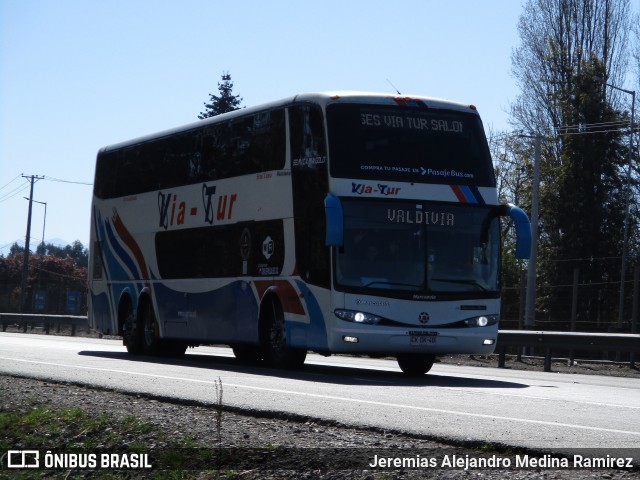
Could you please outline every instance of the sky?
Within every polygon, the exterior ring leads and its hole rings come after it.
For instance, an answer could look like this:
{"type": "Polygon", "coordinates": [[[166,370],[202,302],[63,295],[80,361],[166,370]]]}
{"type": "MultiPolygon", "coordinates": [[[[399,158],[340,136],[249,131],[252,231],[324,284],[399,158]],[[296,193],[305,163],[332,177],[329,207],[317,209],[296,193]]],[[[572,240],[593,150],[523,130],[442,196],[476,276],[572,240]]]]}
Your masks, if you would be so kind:
{"type": "Polygon", "coordinates": [[[81,242],[89,247],[90,206],[96,154],[101,147],[196,121],[211,93],[217,94],[222,72],[229,72],[244,106],[253,106],[305,92],[355,90],[395,93],[392,83],[400,92],[448,99],[476,105],[487,130],[508,130],[508,107],[518,94],[518,87],[511,73],[511,52],[518,44],[517,23],[522,10],[521,0],[340,0],[247,0],[0,0],[0,254],[7,254],[13,242],[25,242],[30,182],[22,175],[45,177],[34,184],[33,204],[31,246],[33,251],[43,238],[47,241],[81,242]]]}

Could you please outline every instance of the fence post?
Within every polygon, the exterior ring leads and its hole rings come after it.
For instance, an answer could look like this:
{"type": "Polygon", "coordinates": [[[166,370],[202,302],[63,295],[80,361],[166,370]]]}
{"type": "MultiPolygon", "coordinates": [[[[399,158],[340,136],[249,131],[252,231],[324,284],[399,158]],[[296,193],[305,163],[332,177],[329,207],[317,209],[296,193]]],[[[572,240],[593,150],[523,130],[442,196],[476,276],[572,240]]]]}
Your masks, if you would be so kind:
{"type": "MultiPolygon", "coordinates": [[[[527,275],[525,269],[520,272],[520,301],[519,316],[518,329],[522,331],[523,327],[525,309],[526,285],[527,275]]],[[[521,363],[522,359],[523,351],[524,347],[518,345],[517,350],[517,361],[521,363]]]]}
{"type": "MultiPolygon", "coordinates": [[[[579,267],[574,267],[573,276],[572,300],[571,319],[571,332],[575,332],[576,330],[577,307],[578,295],[578,287],[579,275],[580,271],[579,267]]],[[[572,348],[570,351],[570,366],[573,366],[574,362],[574,351],[572,348]]]]}
{"type": "Polygon", "coordinates": [[[552,358],[551,347],[547,347],[545,351],[544,366],[544,371],[546,372],[550,372],[551,370],[551,360],[552,358]]]}
{"type": "MultiPolygon", "coordinates": [[[[633,334],[637,333],[638,325],[638,319],[640,300],[640,266],[636,266],[634,270],[634,276],[633,299],[632,308],[631,329],[631,333],[633,334]]],[[[630,368],[635,368],[635,352],[630,353],[630,368]]]]}

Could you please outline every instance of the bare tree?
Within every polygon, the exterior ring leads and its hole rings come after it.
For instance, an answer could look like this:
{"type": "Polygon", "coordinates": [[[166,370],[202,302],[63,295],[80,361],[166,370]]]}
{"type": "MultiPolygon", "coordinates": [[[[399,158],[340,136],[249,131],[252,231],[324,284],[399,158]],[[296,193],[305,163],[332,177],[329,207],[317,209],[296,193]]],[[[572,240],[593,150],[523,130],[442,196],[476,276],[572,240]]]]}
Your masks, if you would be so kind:
{"type": "MultiPolygon", "coordinates": [[[[605,84],[623,85],[628,69],[631,16],[629,0],[527,0],[518,25],[520,44],[512,52],[512,72],[522,91],[511,108],[511,122],[516,129],[545,135],[541,165],[540,206],[540,258],[539,272],[541,282],[553,287],[571,283],[573,268],[584,264],[583,260],[596,257],[613,258],[621,252],[624,203],[623,183],[625,159],[623,137],[627,132],[623,111],[628,102],[621,92],[607,88],[605,84]]],[[[583,282],[595,282],[610,279],[615,282],[615,269],[619,277],[619,266],[613,263],[605,265],[592,263],[583,274],[583,282]]],[[[548,290],[542,306],[551,314],[560,311],[558,290],[548,290]]],[[[617,303],[613,295],[608,305],[617,303]]]]}

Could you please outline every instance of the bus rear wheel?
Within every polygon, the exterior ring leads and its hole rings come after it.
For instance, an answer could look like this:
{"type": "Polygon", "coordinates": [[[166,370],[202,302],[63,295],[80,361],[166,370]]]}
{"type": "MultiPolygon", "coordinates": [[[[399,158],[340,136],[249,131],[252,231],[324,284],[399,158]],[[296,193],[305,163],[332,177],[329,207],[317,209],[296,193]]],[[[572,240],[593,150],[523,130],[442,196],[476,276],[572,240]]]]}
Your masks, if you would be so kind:
{"type": "Polygon", "coordinates": [[[283,312],[278,302],[272,301],[269,305],[265,305],[263,321],[263,335],[262,339],[263,351],[263,356],[268,365],[283,369],[296,369],[302,367],[306,358],[307,351],[303,349],[293,348],[286,343],[286,332],[283,312]]]}
{"type": "Polygon", "coordinates": [[[150,301],[145,301],[141,309],[141,316],[140,321],[141,325],[143,350],[146,355],[157,355],[161,353],[160,340],[158,333],[158,327],[153,308],[150,301]]]}
{"type": "Polygon", "coordinates": [[[142,332],[142,347],[145,354],[150,355],[177,358],[183,356],[187,348],[187,344],[176,340],[168,340],[159,338],[158,324],[150,301],[146,301],[142,307],[142,312],[140,320],[140,329],[142,332]]]}
{"type": "Polygon", "coordinates": [[[397,360],[398,364],[403,373],[408,376],[417,377],[424,375],[431,369],[435,361],[435,355],[421,354],[397,354],[397,360]]]}

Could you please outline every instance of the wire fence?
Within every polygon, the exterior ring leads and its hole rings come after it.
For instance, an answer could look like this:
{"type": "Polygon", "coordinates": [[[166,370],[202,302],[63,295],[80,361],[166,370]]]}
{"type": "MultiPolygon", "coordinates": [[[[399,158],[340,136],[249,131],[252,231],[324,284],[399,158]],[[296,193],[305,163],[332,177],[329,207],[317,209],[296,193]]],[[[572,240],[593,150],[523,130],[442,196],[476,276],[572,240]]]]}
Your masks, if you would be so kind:
{"type": "Polygon", "coordinates": [[[592,269],[593,260],[589,259],[580,265],[566,265],[564,278],[568,281],[552,285],[541,283],[536,286],[535,321],[533,326],[524,326],[524,315],[526,292],[526,272],[523,271],[518,284],[504,286],[502,294],[501,328],[521,329],[532,328],[540,330],[565,331],[637,333],[639,324],[640,286],[640,266],[632,267],[627,273],[624,284],[622,307],[622,315],[620,311],[621,279],[609,278],[592,269]]]}

